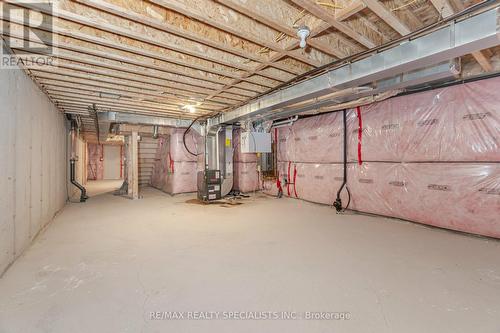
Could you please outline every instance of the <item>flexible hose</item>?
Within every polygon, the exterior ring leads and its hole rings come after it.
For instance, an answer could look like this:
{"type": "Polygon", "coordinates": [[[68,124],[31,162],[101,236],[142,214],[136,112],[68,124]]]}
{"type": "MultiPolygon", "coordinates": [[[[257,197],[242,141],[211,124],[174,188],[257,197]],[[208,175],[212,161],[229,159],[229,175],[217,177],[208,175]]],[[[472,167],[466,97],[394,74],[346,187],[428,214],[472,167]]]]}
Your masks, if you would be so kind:
{"type": "MultiPolygon", "coordinates": [[[[347,111],[345,108],[343,111],[343,125],[344,129],[343,138],[344,139],[343,156],[344,159],[343,164],[344,168],[343,173],[343,181],[341,186],[337,192],[337,196],[335,201],[333,205],[336,209],[337,213],[342,211],[342,201],[340,196],[343,189],[345,187],[347,188],[346,184],[347,182],[347,111]]],[[[349,203],[350,201],[350,194],[348,189],[347,189],[349,196],[349,203]]]]}
{"type": "Polygon", "coordinates": [[[204,116],[202,115],[199,116],[195,118],[184,132],[183,135],[183,144],[185,148],[188,153],[194,156],[198,156],[202,154],[200,153],[194,153],[190,151],[186,143],[186,136],[188,132],[196,121],[197,121],[204,116]]]}

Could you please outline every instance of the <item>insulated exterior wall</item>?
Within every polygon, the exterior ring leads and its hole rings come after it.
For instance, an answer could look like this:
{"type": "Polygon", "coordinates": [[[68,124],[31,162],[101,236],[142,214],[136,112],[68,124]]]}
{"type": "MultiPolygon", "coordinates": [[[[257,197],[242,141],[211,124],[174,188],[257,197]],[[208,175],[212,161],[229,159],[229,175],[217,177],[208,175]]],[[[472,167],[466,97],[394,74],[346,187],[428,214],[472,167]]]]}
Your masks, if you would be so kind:
{"type": "Polygon", "coordinates": [[[16,259],[31,242],[41,229],[50,222],[56,213],[64,206],[67,199],[67,171],[68,165],[66,153],[67,127],[63,116],[21,69],[0,70],[0,229],[0,274],[16,259]]]}
{"type": "Polygon", "coordinates": [[[87,159],[87,180],[100,180],[104,179],[104,152],[103,145],[99,144],[87,143],[87,154],[88,158],[87,159]]]}
{"type": "MultiPolygon", "coordinates": [[[[395,98],[348,111],[348,186],[351,193],[350,208],[360,211],[396,217],[445,228],[500,238],[500,152],[499,148],[500,120],[500,77],[395,98]]],[[[298,120],[292,127],[279,128],[278,133],[278,169],[281,178],[288,178],[290,185],[284,184],[284,194],[319,203],[332,204],[343,179],[343,138],[342,111],[298,120]]],[[[266,184],[264,189],[266,193],[276,193],[276,185],[266,184]]],[[[342,191],[343,204],[347,203],[346,191],[342,191]]]]}
{"type": "Polygon", "coordinates": [[[259,182],[259,178],[257,170],[257,153],[241,153],[241,129],[235,129],[233,132],[234,166],[234,170],[233,189],[244,193],[248,192],[252,192],[260,189],[259,182]]]}
{"type": "MultiPolygon", "coordinates": [[[[198,157],[190,154],[184,146],[183,140],[183,136],[185,129],[172,129],[171,134],[158,140],[158,147],[152,177],[152,186],[171,194],[175,194],[193,192],[197,192],[197,179],[198,157]]],[[[202,151],[199,145],[199,136],[195,131],[190,131],[186,136],[186,144],[190,151],[196,154],[202,151]]]]}

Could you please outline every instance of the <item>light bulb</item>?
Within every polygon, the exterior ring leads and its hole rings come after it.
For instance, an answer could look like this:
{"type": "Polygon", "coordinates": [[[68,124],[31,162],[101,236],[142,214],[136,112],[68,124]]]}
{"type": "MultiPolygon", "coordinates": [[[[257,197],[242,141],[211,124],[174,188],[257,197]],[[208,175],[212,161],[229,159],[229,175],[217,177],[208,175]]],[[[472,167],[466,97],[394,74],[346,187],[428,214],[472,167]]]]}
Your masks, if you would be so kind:
{"type": "Polygon", "coordinates": [[[309,35],[310,35],[310,31],[309,27],[305,26],[300,26],[297,32],[297,35],[300,39],[300,44],[299,44],[301,48],[305,48],[307,44],[306,40],[309,35]]]}
{"type": "Polygon", "coordinates": [[[196,111],[196,107],[193,105],[187,105],[186,108],[190,113],[195,113],[196,111]]]}

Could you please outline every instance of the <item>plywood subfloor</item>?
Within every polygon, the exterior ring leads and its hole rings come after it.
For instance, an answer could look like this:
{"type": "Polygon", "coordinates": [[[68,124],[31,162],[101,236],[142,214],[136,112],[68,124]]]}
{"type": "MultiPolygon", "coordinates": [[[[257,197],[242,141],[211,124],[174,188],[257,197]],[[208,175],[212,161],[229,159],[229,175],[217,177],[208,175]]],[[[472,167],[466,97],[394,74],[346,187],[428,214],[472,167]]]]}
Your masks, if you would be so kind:
{"type": "Polygon", "coordinates": [[[171,197],[152,189],[144,189],[144,199],[133,201],[108,194],[92,198],[85,204],[70,204],[0,280],[0,332],[355,332],[497,332],[500,315],[500,242],[374,217],[336,215],[332,208],[290,199],[277,199],[261,196],[245,199],[241,205],[195,205],[187,202],[193,195],[171,197]],[[348,311],[353,318],[343,321],[253,321],[224,321],[150,320],[150,311],[348,311]]]}

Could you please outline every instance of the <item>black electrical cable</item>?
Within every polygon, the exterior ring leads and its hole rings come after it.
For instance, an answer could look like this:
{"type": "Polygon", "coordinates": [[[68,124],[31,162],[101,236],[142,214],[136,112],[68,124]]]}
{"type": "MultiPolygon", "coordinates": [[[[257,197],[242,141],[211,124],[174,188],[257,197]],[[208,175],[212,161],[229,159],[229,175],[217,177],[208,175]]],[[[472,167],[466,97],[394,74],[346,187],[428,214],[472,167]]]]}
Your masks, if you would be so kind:
{"type": "MultiPolygon", "coordinates": [[[[343,141],[344,139],[343,156],[344,159],[343,164],[344,168],[343,177],[343,182],[341,186],[337,192],[337,196],[335,201],[332,205],[336,208],[337,212],[341,212],[342,210],[342,201],[340,197],[342,191],[345,186],[346,188],[347,178],[347,111],[345,108],[343,111],[343,124],[344,130],[343,141]]],[[[350,201],[350,195],[349,190],[347,190],[349,195],[349,203],[350,201]]]]}
{"type": "Polygon", "coordinates": [[[346,188],[348,195],[348,201],[346,206],[343,211],[345,212],[348,208],[350,204],[351,200],[351,194],[349,189],[347,185],[345,188],[346,188]]]}
{"type": "Polygon", "coordinates": [[[185,139],[188,132],[191,128],[193,124],[201,118],[204,116],[202,115],[199,116],[195,118],[184,132],[183,135],[183,144],[185,148],[188,153],[194,156],[198,156],[202,154],[200,153],[196,153],[191,152],[187,146],[186,141],[185,139]]]}

